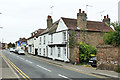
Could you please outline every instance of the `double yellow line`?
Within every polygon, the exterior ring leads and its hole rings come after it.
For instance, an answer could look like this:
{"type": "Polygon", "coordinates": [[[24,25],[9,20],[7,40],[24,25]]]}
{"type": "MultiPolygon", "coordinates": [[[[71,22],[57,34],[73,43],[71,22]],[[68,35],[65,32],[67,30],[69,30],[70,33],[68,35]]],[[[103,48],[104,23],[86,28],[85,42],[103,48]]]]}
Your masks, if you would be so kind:
{"type": "Polygon", "coordinates": [[[23,72],[14,64],[5,56],[2,54],[3,58],[8,62],[15,71],[19,73],[19,75],[23,76],[21,77],[24,78],[26,80],[32,80],[23,72]]]}

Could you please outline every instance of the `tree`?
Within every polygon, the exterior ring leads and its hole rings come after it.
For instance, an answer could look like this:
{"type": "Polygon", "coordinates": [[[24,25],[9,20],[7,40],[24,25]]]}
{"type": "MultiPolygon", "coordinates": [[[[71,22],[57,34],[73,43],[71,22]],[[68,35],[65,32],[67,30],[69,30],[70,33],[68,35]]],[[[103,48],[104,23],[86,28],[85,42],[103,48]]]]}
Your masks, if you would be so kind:
{"type": "Polygon", "coordinates": [[[8,45],[8,48],[15,48],[15,44],[10,42],[8,45]]]}
{"type": "Polygon", "coordinates": [[[114,31],[108,32],[110,33],[105,33],[104,38],[103,36],[105,44],[113,45],[118,46],[120,45],[120,24],[116,23],[111,23],[110,26],[111,24],[114,28],[114,31]]]}

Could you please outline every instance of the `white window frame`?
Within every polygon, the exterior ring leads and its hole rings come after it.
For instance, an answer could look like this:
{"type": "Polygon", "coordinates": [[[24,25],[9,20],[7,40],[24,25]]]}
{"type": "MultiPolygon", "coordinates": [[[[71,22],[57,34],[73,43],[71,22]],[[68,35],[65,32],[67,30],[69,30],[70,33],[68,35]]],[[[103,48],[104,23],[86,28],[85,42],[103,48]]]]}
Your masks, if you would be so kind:
{"type": "Polygon", "coordinates": [[[51,46],[51,55],[53,55],[53,48],[51,46]]]}
{"type": "Polygon", "coordinates": [[[45,35],[44,38],[44,43],[42,44],[45,44],[45,35]]]}
{"type": "Polygon", "coordinates": [[[39,52],[41,56],[41,48],[39,48],[39,52]]]}
{"type": "Polygon", "coordinates": [[[58,57],[62,56],[60,55],[61,53],[61,49],[62,48],[58,47],[58,57]]]}
{"type": "Polygon", "coordinates": [[[45,47],[43,50],[44,55],[43,53],[44,57],[45,55],[45,47]]]}
{"type": "Polygon", "coordinates": [[[64,31],[63,34],[63,40],[66,41],[66,31],[64,31]]]}
{"type": "Polygon", "coordinates": [[[41,45],[42,36],[41,38],[40,36],[40,43],[39,44],[41,45]]]}
{"type": "Polygon", "coordinates": [[[66,47],[64,47],[64,53],[66,57],[66,47]]]}

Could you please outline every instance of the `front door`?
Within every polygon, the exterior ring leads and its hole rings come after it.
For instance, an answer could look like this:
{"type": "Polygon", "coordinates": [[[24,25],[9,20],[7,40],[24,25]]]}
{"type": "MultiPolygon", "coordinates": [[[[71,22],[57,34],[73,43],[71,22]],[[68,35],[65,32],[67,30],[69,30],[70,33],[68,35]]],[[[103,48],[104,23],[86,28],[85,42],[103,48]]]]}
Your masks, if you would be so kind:
{"type": "Polygon", "coordinates": [[[35,49],[35,55],[38,55],[38,49],[35,49]]]}

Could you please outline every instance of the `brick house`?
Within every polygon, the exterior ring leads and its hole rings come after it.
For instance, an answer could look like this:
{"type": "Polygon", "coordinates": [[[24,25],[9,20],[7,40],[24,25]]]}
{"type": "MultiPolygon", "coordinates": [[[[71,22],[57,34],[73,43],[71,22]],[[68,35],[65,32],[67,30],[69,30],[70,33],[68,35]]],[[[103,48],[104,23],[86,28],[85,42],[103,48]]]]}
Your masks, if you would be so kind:
{"type": "Polygon", "coordinates": [[[98,21],[88,21],[87,19],[87,15],[83,10],[82,13],[80,8],[79,11],[77,14],[77,19],[67,18],[62,17],[57,21],[53,23],[52,17],[50,16],[48,16],[47,21],[47,27],[44,32],[40,34],[38,38],[39,43],[38,48],[38,55],[51,58],[70,62],[74,63],[77,57],[78,58],[80,57],[78,56],[79,50],[76,48],[69,48],[69,44],[68,44],[70,37],[70,32],[73,28],[76,33],[78,35],[76,36],[77,40],[77,42],[81,42],[81,41],[94,46],[98,45],[101,42],[99,41],[103,41],[103,38],[102,38],[104,34],[103,32],[108,32],[112,31],[112,28],[105,23],[111,22],[110,21],[110,19],[108,15],[106,16],[104,16],[104,18],[102,22],[98,21]]]}

